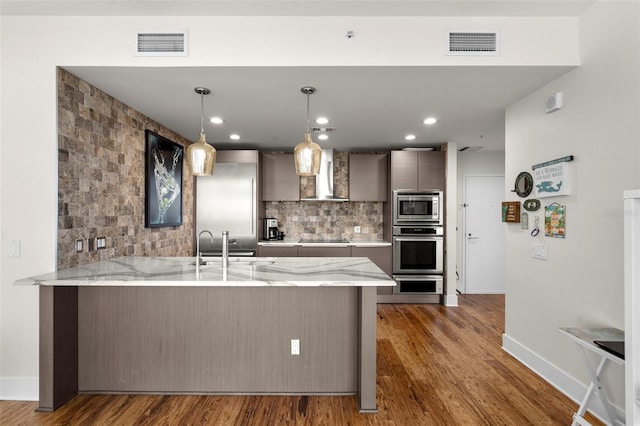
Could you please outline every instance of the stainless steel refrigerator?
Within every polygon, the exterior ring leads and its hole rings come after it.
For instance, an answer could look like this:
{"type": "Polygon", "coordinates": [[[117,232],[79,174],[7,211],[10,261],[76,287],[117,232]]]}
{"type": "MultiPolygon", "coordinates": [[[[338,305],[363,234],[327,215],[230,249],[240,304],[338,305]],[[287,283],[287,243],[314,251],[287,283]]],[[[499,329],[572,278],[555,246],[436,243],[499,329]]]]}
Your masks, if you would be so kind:
{"type": "Polygon", "coordinates": [[[229,231],[229,256],[255,256],[257,251],[257,194],[256,185],[257,163],[217,163],[212,176],[197,177],[196,187],[196,239],[204,229],[211,231],[214,237],[213,245],[208,234],[203,234],[200,238],[200,247],[204,256],[221,256],[222,248],[222,231],[229,231]]]}

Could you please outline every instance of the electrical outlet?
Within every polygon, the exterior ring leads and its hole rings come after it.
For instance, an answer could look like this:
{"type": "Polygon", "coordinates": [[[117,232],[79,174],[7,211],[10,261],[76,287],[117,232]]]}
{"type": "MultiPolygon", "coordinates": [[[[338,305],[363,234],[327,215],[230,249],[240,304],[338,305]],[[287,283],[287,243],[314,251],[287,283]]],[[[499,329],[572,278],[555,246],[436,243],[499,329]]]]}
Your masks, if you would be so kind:
{"type": "Polygon", "coordinates": [[[300,340],[298,339],[291,339],[291,355],[300,355],[300,340]]]}
{"type": "Polygon", "coordinates": [[[532,243],[531,248],[531,257],[534,258],[542,260],[547,260],[547,248],[546,244],[532,243]]]}
{"type": "Polygon", "coordinates": [[[361,232],[361,226],[354,226],[354,233],[356,234],[360,234],[361,232]]]}
{"type": "Polygon", "coordinates": [[[106,248],[106,237],[97,237],[96,240],[96,249],[102,249],[106,248]]]}

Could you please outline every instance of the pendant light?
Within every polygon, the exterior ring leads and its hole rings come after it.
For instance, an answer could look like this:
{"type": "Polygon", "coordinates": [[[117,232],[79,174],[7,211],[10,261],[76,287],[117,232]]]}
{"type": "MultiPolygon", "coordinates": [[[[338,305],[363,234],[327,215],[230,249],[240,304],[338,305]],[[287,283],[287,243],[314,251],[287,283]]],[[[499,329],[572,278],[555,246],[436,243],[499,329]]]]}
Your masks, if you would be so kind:
{"type": "Polygon", "coordinates": [[[301,88],[301,92],[307,95],[307,126],[304,140],[294,148],[294,153],[296,172],[299,176],[314,176],[319,174],[322,150],[320,146],[312,141],[309,125],[309,98],[311,94],[315,93],[316,89],[314,87],[306,86],[301,88]]]}
{"type": "Polygon", "coordinates": [[[207,176],[212,175],[214,170],[216,157],[216,149],[207,143],[204,131],[204,96],[212,93],[209,89],[202,87],[197,87],[193,90],[201,96],[201,131],[198,141],[189,145],[186,149],[186,155],[187,163],[194,177],[195,176],[207,176]]]}

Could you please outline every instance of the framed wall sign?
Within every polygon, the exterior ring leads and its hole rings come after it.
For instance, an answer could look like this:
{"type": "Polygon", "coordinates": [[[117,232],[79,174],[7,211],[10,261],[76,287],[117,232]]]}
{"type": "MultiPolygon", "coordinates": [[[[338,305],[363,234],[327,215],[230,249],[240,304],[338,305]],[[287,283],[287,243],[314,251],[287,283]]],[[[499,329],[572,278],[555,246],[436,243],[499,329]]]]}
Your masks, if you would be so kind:
{"type": "Polygon", "coordinates": [[[545,236],[557,238],[566,238],[566,233],[565,227],[566,225],[566,217],[565,206],[553,202],[551,205],[545,207],[545,236]]]}
{"type": "Polygon", "coordinates": [[[502,202],[502,222],[513,223],[519,223],[521,218],[520,213],[520,202],[502,202]]]}
{"type": "Polygon", "coordinates": [[[170,227],[182,225],[182,199],[183,147],[147,129],[145,133],[146,144],[145,167],[145,227],[170,227]]]}
{"type": "Polygon", "coordinates": [[[572,155],[565,157],[539,164],[532,166],[534,173],[534,182],[537,197],[540,198],[556,196],[569,195],[569,162],[574,160],[572,155]]]}

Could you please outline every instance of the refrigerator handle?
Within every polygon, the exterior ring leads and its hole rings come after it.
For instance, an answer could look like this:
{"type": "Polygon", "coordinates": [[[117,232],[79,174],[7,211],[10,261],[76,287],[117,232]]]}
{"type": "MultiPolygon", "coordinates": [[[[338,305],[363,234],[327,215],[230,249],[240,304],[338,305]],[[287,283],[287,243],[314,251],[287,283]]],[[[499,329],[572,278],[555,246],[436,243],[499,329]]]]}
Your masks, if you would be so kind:
{"type": "Polygon", "coordinates": [[[251,208],[250,229],[250,235],[254,236],[255,230],[254,232],[255,222],[255,201],[256,203],[255,178],[251,176],[251,208]]]}

